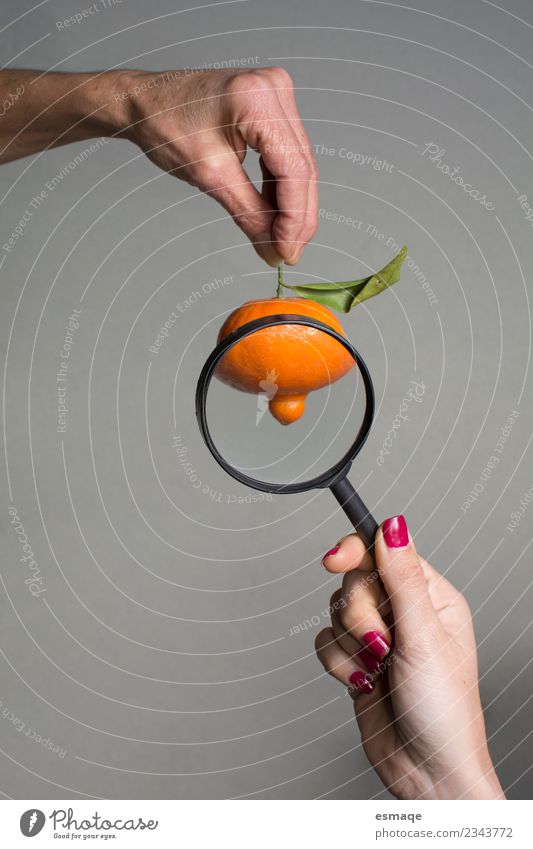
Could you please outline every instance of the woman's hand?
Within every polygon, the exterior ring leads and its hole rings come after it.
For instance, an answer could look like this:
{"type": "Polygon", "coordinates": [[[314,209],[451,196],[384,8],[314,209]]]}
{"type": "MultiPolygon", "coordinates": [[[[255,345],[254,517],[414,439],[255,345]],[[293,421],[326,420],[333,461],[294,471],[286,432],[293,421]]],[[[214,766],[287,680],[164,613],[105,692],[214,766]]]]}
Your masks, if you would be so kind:
{"type": "Polygon", "coordinates": [[[344,573],[342,588],[331,597],[331,627],[320,632],[316,642],[317,654],[328,673],[349,687],[366,755],[383,782],[396,797],[403,799],[505,799],[491,762],[479,694],[476,648],[471,615],[465,598],[425,560],[418,556],[402,515],[386,520],[378,531],[375,546],[376,564],[356,535],[347,536],[324,557],[323,564],[329,572],[344,573]]]}

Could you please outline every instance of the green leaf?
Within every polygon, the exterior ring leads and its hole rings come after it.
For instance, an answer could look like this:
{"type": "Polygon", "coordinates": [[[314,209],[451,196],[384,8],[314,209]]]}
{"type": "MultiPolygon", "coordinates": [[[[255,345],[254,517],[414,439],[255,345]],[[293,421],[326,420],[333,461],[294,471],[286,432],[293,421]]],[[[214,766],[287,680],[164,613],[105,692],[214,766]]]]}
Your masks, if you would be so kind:
{"type": "Polygon", "coordinates": [[[283,282],[278,272],[278,293],[281,287],[288,289],[305,298],[313,300],[338,311],[347,313],[355,306],[361,302],[377,295],[400,279],[400,268],[407,254],[407,248],[404,246],[397,255],[383,269],[371,276],[354,281],[311,284],[291,286],[283,282]]]}

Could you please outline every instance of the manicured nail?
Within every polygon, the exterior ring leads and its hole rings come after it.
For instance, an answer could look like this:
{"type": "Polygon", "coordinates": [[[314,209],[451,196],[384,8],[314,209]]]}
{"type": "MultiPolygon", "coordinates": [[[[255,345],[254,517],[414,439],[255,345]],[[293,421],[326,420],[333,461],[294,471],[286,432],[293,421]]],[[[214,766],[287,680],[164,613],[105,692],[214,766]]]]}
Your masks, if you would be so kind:
{"type": "Polygon", "coordinates": [[[367,668],[369,672],[374,673],[381,673],[381,660],[366,649],[362,649],[357,652],[357,659],[367,668]]]}
{"type": "Polygon", "coordinates": [[[362,636],[362,641],[367,648],[375,655],[380,658],[386,657],[390,649],[390,646],[386,640],[376,631],[369,631],[362,636]]]}
{"type": "Polygon", "coordinates": [[[407,526],[405,519],[403,515],[399,515],[387,519],[383,524],[382,532],[386,545],[390,548],[406,547],[409,541],[407,526]]]}
{"type": "Polygon", "coordinates": [[[339,550],[340,546],[339,543],[332,548],[324,555],[323,560],[324,560],[328,557],[335,555],[339,550]]]}
{"type": "Polygon", "coordinates": [[[350,676],[349,681],[354,687],[362,692],[367,694],[371,693],[374,689],[374,685],[372,681],[362,672],[356,669],[350,676]]]}

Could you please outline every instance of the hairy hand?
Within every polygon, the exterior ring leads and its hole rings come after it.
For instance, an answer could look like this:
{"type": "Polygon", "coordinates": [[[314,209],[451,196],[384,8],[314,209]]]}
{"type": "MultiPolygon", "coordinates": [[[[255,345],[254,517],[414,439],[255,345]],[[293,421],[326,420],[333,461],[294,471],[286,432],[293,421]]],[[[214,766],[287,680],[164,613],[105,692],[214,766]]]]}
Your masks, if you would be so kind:
{"type": "Polygon", "coordinates": [[[171,71],[160,74],[128,71],[123,79],[127,112],[124,135],[137,144],[155,164],[212,196],[228,211],[253,244],[259,255],[271,265],[295,264],[317,228],[317,170],[308,139],[298,113],[291,78],[283,68],[190,72],[171,71]],[[243,167],[248,146],[259,153],[263,179],[261,192],[253,185],[243,167]]]}

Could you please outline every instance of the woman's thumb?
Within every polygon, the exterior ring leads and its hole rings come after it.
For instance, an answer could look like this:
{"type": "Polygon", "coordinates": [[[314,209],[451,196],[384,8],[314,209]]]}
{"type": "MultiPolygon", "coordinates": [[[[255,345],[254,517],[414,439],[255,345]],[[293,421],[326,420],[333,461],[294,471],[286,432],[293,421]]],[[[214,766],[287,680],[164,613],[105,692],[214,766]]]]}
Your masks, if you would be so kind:
{"type": "Polygon", "coordinates": [[[396,637],[404,636],[411,638],[430,624],[438,620],[428,592],[425,575],[411,537],[410,537],[405,519],[401,514],[385,520],[377,532],[375,543],[375,550],[377,570],[386,590],[392,608],[396,637]]]}

